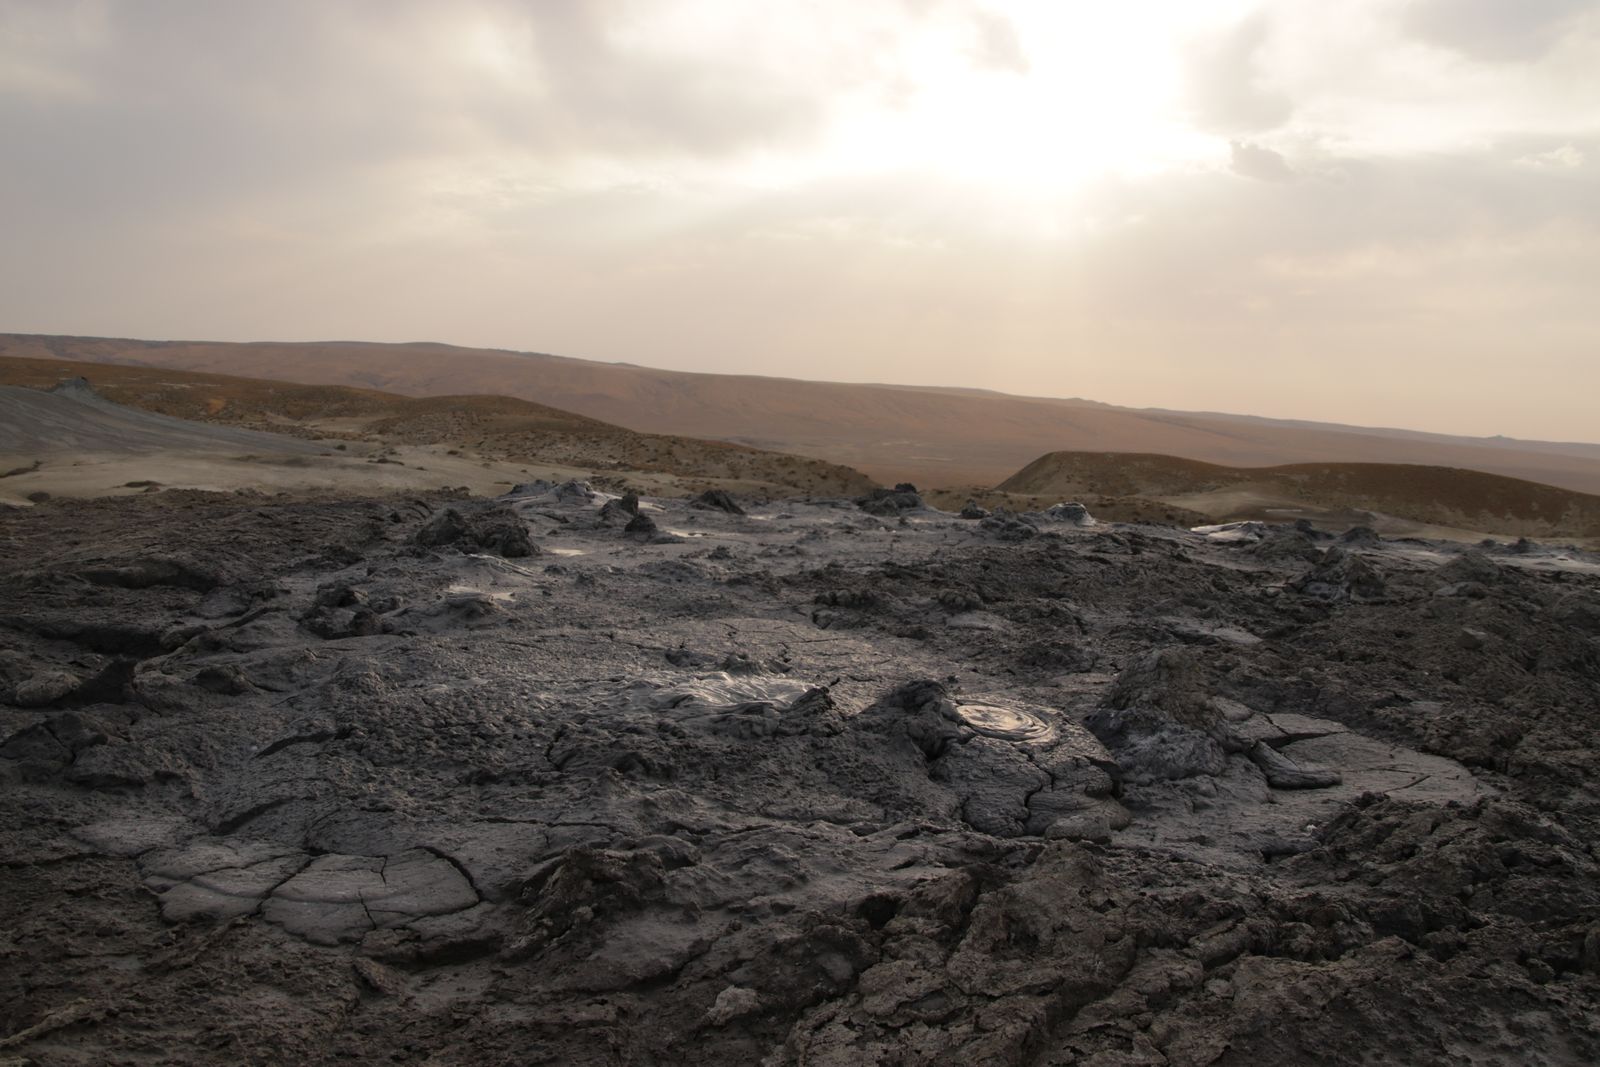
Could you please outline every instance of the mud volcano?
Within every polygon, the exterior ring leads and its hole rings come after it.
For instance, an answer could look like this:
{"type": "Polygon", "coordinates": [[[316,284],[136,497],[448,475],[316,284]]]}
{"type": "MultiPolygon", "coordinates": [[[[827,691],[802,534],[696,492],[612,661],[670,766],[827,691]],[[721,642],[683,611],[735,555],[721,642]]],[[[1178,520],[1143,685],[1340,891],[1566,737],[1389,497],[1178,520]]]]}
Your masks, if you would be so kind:
{"type": "Polygon", "coordinates": [[[454,495],[344,500],[173,492],[0,511],[0,786],[5,882],[0,897],[0,1062],[22,1064],[330,1062],[628,1064],[1584,1064],[1600,1061],[1600,759],[1600,566],[1584,553],[1528,544],[1477,549],[1263,528],[1238,537],[1038,515],[963,520],[910,498],[787,502],[620,500],[587,486],[534,484],[488,503],[454,495]]]}

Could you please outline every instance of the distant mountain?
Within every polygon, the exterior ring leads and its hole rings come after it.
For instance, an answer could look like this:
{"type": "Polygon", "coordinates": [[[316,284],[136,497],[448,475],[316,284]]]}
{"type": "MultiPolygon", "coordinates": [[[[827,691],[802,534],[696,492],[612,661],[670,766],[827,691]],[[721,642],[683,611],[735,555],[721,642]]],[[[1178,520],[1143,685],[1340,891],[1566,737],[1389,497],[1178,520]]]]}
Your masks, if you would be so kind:
{"type": "Polygon", "coordinates": [[[884,482],[908,480],[924,485],[994,485],[1043,452],[1064,450],[1157,453],[1240,467],[1312,462],[1405,463],[1469,469],[1536,481],[1584,492],[1600,492],[1600,445],[1513,441],[1269,419],[1261,417],[1122,408],[1081,400],[1020,397],[965,389],[834,383],[752,376],[688,373],[534,353],[463,348],[433,343],[228,343],[130,340],[0,334],[0,354],[160,367],[374,389],[414,396],[493,394],[522,398],[643,432],[716,439],[815,457],[854,467],[884,482]]]}

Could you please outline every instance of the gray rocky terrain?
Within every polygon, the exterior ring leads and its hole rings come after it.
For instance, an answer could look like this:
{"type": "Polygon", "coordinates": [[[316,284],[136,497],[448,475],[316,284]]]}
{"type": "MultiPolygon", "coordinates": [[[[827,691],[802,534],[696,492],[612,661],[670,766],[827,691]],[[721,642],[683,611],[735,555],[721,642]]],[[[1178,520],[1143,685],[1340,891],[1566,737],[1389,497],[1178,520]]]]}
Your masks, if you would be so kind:
{"type": "Polygon", "coordinates": [[[105,401],[82,378],[68,379],[49,391],[0,385],[0,454],[23,451],[34,455],[67,452],[108,451],[152,453],[177,450],[231,454],[246,451],[278,455],[314,456],[323,450],[312,442],[235,427],[209,425],[139,410],[105,401]]]}
{"type": "Polygon", "coordinates": [[[1588,1064],[1600,1061],[1600,753],[1600,567],[1592,556],[1526,544],[1474,548],[1256,525],[1200,532],[1093,521],[1081,508],[1031,515],[932,512],[909,486],[852,502],[652,501],[539,482],[490,502],[455,494],[357,499],[172,492],[0,512],[0,1063],[863,1064],[1588,1064]]]}

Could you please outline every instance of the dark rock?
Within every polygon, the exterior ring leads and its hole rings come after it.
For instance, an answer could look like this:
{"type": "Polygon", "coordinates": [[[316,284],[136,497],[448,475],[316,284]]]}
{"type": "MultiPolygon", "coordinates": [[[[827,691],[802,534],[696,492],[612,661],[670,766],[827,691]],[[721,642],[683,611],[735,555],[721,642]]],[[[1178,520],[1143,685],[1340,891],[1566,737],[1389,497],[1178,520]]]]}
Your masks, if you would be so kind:
{"type": "Polygon", "coordinates": [[[600,509],[599,517],[602,522],[610,525],[625,524],[640,513],[638,496],[634,493],[630,492],[618,498],[607,501],[600,509]]]}
{"type": "Polygon", "coordinates": [[[1333,602],[1351,599],[1360,601],[1381,599],[1386,594],[1386,581],[1381,572],[1363,556],[1350,554],[1336,545],[1327,549],[1313,568],[1289,582],[1289,587],[1306,597],[1333,602]]]}
{"type": "Polygon", "coordinates": [[[882,517],[898,517],[902,512],[920,509],[926,506],[914,487],[907,483],[902,483],[893,489],[875,488],[865,495],[856,499],[857,505],[864,511],[882,517]]]}
{"type": "Polygon", "coordinates": [[[551,492],[558,502],[573,504],[585,504],[590,502],[598,495],[588,482],[577,480],[570,480],[555,487],[551,492]]]}
{"type": "Polygon", "coordinates": [[[1586,634],[1600,636],[1600,596],[1585,593],[1574,592],[1561,597],[1552,608],[1551,615],[1564,624],[1586,634]]]}
{"type": "Polygon", "coordinates": [[[66,671],[44,671],[36,674],[16,686],[12,702],[21,707],[35,708],[48,706],[66,698],[78,688],[81,679],[66,671]]]}
{"type": "Polygon", "coordinates": [[[1226,766],[1227,753],[1217,739],[1209,733],[1175,721],[1158,711],[1140,708],[1099,708],[1084,720],[1085,727],[1111,751],[1125,777],[1136,782],[1182,779],[1196,776],[1221,774],[1226,766]]]}
{"type": "Polygon", "coordinates": [[[941,757],[950,745],[961,736],[960,719],[945,687],[936,681],[918,680],[901,686],[889,693],[859,716],[855,725],[875,732],[899,734],[905,738],[930,761],[941,757]]]}
{"type": "Polygon", "coordinates": [[[321,607],[341,608],[362,606],[368,601],[365,593],[346,582],[321,584],[314,595],[314,605],[321,607]]]}
{"type": "Polygon", "coordinates": [[[733,515],[744,515],[745,511],[727,491],[719,488],[707,489],[691,503],[692,507],[700,509],[721,511],[733,515]]]}
{"type": "Polygon", "coordinates": [[[463,515],[454,508],[446,508],[431,519],[414,535],[416,543],[424,547],[437,547],[457,544],[469,537],[469,526],[463,515]]]}
{"type": "Polygon", "coordinates": [[[256,689],[237,666],[229,665],[217,665],[204,668],[195,674],[193,680],[194,684],[207,691],[220,695],[239,696],[256,689]]]}
{"type": "Polygon", "coordinates": [[[1125,709],[1139,707],[1159,710],[1176,721],[1201,729],[1208,729],[1219,719],[1196,652],[1186,648],[1168,647],[1145,654],[1118,674],[1105,700],[1106,705],[1114,709],[1125,709]]]}
{"type": "Polygon", "coordinates": [[[1291,526],[1275,525],[1268,527],[1262,539],[1250,548],[1250,553],[1258,558],[1271,561],[1296,560],[1312,562],[1320,557],[1321,552],[1310,535],[1304,531],[1291,526]]]}
{"type": "Polygon", "coordinates": [[[367,607],[345,608],[316,607],[301,618],[302,625],[313,634],[328,640],[377,635],[383,631],[383,620],[367,607]]]}
{"type": "Polygon", "coordinates": [[[994,512],[980,521],[981,528],[995,536],[999,540],[1007,542],[1018,542],[1028,540],[1038,535],[1039,531],[1037,527],[1013,515],[1003,508],[997,508],[994,512]]]}
{"type": "Polygon", "coordinates": [[[532,542],[524,522],[508,507],[501,505],[468,515],[454,508],[446,508],[422,527],[414,538],[419,546],[432,548],[450,546],[470,551],[476,548],[507,558],[520,558],[539,554],[539,547],[532,542]]]}
{"type": "Polygon", "coordinates": [[[522,894],[530,907],[522,935],[508,948],[507,957],[515,961],[535,954],[546,944],[564,937],[594,939],[600,925],[641,909],[665,896],[665,867],[659,855],[646,851],[624,852],[584,847],[571,850],[542,879],[532,880],[522,894]]]}
{"type": "Polygon", "coordinates": [[[1227,750],[1239,747],[1213,699],[1194,650],[1173,647],[1158,650],[1141,657],[1119,674],[1102,706],[1086,718],[1083,725],[1110,749],[1126,776],[1137,782],[1220,774],[1226,765],[1227,750]]]}
{"type": "Polygon", "coordinates": [[[1451,584],[1474,583],[1485,587],[1501,583],[1505,576],[1503,569],[1478,549],[1467,549],[1455,559],[1440,566],[1436,572],[1441,579],[1451,584]]]}

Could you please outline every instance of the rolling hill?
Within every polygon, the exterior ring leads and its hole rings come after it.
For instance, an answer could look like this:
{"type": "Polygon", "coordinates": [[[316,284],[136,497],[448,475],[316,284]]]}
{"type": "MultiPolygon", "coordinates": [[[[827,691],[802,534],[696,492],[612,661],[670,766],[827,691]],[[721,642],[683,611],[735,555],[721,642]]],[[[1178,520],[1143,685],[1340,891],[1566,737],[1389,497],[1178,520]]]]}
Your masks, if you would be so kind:
{"type": "Polygon", "coordinates": [[[1217,522],[1250,519],[1282,520],[1302,516],[1340,523],[1381,523],[1386,517],[1446,529],[1548,538],[1600,539],[1600,496],[1474,470],[1409,464],[1312,463],[1250,468],[1229,467],[1164,455],[1085,452],[1055,452],[1041,456],[995,488],[1002,494],[1043,498],[1138,498],[1201,514],[1217,522]]]}
{"type": "Polygon", "coordinates": [[[925,486],[994,485],[1046,450],[1160,453],[1235,467],[1295,463],[1408,463],[1476,470],[1536,481],[1582,492],[1600,492],[1600,445],[1473,438],[1218,414],[1120,408],[1084,400],[1029,398],[967,389],[829,383],[739,375],[698,374],[524,352],[462,348],[436,343],[215,343],[0,334],[0,355],[168,368],[350,387],[421,397],[471,393],[516,397],[643,432],[723,440],[747,446],[803,454],[856,468],[887,484],[906,479],[925,486]]]}
{"type": "Polygon", "coordinates": [[[534,463],[580,471],[662,475],[672,481],[652,488],[668,494],[719,486],[759,495],[781,494],[854,495],[872,486],[865,474],[832,463],[724,442],[636,432],[534,402],[501,396],[405,397],[369,389],[290,383],[135,366],[70,362],[53,359],[0,358],[0,386],[15,400],[27,393],[31,421],[15,420],[0,452],[27,461],[45,446],[47,428],[35,408],[52,402],[37,394],[69,376],[88,377],[95,390],[94,402],[65,411],[65,415],[103,417],[105,411],[118,412],[118,424],[158,419],[166,430],[166,448],[186,447],[187,438],[173,428],[189,426],[202,437],[217,437],[217,427],[236,428],[233,451],[261,451],[267,447],[249,431],[269,431],[297,446],[297,438],[357,445],[364,450],[430,446],[435,453],[506,466],[534,463]]]}

